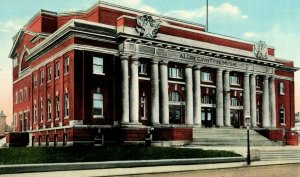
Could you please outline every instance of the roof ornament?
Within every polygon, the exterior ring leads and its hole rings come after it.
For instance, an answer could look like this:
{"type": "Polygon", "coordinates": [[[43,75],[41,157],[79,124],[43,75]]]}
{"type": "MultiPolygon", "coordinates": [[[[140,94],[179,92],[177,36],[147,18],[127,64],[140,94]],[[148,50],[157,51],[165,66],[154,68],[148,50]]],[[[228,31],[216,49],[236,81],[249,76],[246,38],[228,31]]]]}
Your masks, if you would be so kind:
{"type": "Polygon", "coordinates": [[[266,42],[262,41],[260,41],[256,43],[253,47],[253,51],[255,56],[260,59],[268,59],[268,50],[266,42]]]}
{"type": "Polygon", "coordinates": [[[137,18],[137,25],[136,29],[140,36],[144,37],[155,38],[157,37],[157,35],[160,25],[161,21],[159,20],[155,20],[149,15],[144,15],[137,18]]]}

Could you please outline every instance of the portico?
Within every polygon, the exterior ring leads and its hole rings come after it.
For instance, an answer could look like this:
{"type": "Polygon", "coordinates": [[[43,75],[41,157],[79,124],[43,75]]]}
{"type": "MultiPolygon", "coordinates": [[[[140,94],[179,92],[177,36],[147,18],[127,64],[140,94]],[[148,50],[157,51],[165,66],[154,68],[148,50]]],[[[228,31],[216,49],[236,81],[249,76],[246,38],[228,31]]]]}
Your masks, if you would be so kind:
{"type": "MultiPolygon", "coordinates": [[[[220,127],[224,126],[229,127],[233,126],[231,111],[232,106],[238,106],[243,113],[240,117],[244,118],[246,114],[253,117],[251,126],[256,127],[261,124],[265,128],[273,127],[276,122],[276,116],[274,112],[269,110],[275,110],[275,99],[274,88],[274,74],[273,65],[279,65],[274,61],[267,61],[262,65],[256,64],[256,59],[227,56],[225,54],[204,52],[199,49],[192,50],[179,47],[181,51],[170,49],[177,47],[171,46],[160,47],[159,44],[153,45],[147,45],[148,41],[142,41],[125,40],[123,44],[124,48],[123,54],[121,57],[123,61],[125,57],[131,64],[130,76],[128,72],[121,72],[127,76],[123,76],[122,85],[126,87],[126,82],[129,82],[130,88],[130,92],[125,92],[126,88],[122,89],[123,98],[129,97],[129,108],[124,106],[123,116],[129,109],[130,115],[129,119],[132,124],[138,123],[138,94],[138,72],[139,58],[143,58],[150,61],[146,63],[151,69],[149,74],[149,78],[151,85],[151,97],[149,98],[151,106],[150,112],[152,125],[160,126],[165,125],[171,127],[169,111],[169,95],[172,91],[169,87],[169,83],[174,83],[182,85],[183,92],[182,106],[183,110],[180,110],[180,118],[184,119],[184,125],[193,126],[201,126],[203,118],[201,118],[203,100],[200,99],[204,96],[200,90],[213,90],[211,95],[216,102],[210,105],[216,111],[211,117],[214,121],[213,126],[220,127]],[[177,63],[181,65],[177,72],[182,72],[182,77],[175,81],[170,74],[171,72],[169,63],[177,63]],[[208,69],[210,74],[215,76],[210,82],[206,82],[201,79],[202,68],[208,69]],[[264,79],[262,83],[263,87],[261,91],[257,88],[256,76],[263,76],[264,79]],[[257,111],[257,104],[256,97],[262,94],[262,111],[257,111]],[[241,105],[232,105],[232,99],[237,92],[239,94],[238,101],[242,103],[241,105]],[[237,77],[239,81],[231,81],[231,73],[241,73],[237,77]],[[262,122],[257,122],[256,117],[257,112],[262,112],[262,122]]],[[[121,62],[122,68],[128,68],[126,62],[121,62]]],[[[241,126],[245,126],[245,120],[239,120],[241,126]]]]}

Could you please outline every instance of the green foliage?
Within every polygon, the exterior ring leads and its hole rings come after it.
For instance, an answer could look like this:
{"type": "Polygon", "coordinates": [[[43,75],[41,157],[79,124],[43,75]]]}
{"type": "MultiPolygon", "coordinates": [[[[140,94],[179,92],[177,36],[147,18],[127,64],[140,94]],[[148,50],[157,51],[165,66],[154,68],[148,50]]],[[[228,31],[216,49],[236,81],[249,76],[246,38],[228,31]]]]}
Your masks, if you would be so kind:
{"type": "Polygon", "coordinates": [[[76,162],[95,162],[104,161],[127,160],[140,160],[163,159],[172,159],[195,158],[224,157],[235,157],[240,155],[227,151],[218,151],[212,150],[192,149],[174,148],[158,147],[129,146],[116,146],[114,147],[39,147],[17,148],[6,148],[0,149],[0,164],[20,164],[43,163],[53,163],[76,162]]]}

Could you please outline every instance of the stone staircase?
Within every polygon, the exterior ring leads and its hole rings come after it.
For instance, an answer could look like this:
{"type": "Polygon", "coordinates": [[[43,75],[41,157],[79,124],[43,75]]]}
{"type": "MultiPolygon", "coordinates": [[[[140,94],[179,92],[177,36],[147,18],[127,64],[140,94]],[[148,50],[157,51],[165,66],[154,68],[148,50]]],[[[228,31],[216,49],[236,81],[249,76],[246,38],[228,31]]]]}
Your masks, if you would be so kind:
{"type": "Polygon", "coordinates": [[[2,147],[6,147],[6,137],[4,137],[0,139],[0,149],[2,147]]]}
{"type": "MultiPolygon", "coordinates": [[[[236,146],[245,147],[247,142],[247,130],[243,128],[239,129],[231,128],[199,128],[197,127],[193,129],[193,141],[186,146],[192,147],[195,146],[236,146]]],[[[282,142],[274,142],[269,140],[253,130],[250,130],[249,134],[250,136],[250,145],[253,146],[282,146],[282,142]]]]}
{"type": "Polygon", "coordinates": [[[263,161],[278,161],[295,160],[300,160],[300,150],[289,150],[286,149],[282,150],[272,150],[260,151],[260,160],[263,161]]]}

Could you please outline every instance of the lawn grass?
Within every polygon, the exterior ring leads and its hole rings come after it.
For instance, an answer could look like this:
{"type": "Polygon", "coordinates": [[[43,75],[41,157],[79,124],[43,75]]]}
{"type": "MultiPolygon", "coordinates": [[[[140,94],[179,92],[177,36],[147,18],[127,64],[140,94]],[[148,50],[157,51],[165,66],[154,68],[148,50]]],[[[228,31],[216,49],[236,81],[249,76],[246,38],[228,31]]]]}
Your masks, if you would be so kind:
{"type": "Polygon", "coordinates": [[[118,146],[114,147],[39,147],[17,148],[6,148],[0,149],[0,164],[20,164],[43,163],[53,163],[76,162],[96,162],[105,161],[128,160],[140,160],[163,159],[173,159],[196,158],[223,157],[236,157],[241,155],[232,152],[226,151],[207,150],[197,149],[170,148],[162,147],[154,147],[132,146],[118,146]]]}

